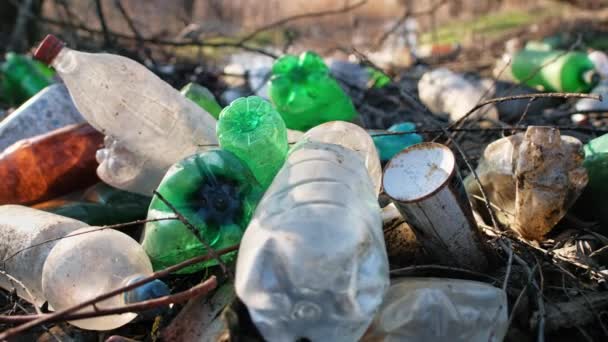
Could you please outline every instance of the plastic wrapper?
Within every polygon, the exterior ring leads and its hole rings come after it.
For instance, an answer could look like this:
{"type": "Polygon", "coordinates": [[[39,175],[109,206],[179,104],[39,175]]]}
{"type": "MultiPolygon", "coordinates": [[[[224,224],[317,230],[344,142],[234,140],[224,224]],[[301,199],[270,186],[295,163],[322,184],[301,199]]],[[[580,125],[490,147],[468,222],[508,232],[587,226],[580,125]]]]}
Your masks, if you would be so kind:
{"type": "MultiPolygon", "coordinates": [[[[487,146],[480,161],[476,171],[492,205],[501,209],[493,211],[500,222],[514,230],[527,239],[541,240],[565,214],[581,193],[588,181],[587,172],[583,166],[583,158],[582,143],[576,138],[569,136],[561,136],[559,130],[552,127],[530,126],[525,133],[519,133],[496,141],[487,146]]],[[[478,212],[488,218],[484,203],[474,196],[481,196],[478,185],[471,174],[464,182],[471,201],[478,212]]]]}
{"type": "Polygon", "coordinates": [[[440,342],[457,341],[480,342],[499,342],[503,340],[508,328],[508,309],[506,293],[500,289],[484,283],[458,279],[436,278],[409,278],[396,280],[388,290],[383,303],[370,328],[361,342],[426,341],[440,342]]]}

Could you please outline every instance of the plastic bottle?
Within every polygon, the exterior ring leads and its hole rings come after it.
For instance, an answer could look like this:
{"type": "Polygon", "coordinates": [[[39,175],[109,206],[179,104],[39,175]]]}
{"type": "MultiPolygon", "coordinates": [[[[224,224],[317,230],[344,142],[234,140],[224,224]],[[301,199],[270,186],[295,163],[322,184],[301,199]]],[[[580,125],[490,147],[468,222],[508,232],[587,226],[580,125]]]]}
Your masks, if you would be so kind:
{"type": "MultiPolygon", "coordinates": [[[[174,165],[166,174],[157,191],[196,227],[199,229],[201,235],[212,248],[217,249],[229,247],[239,242],[257,204],[264,191],[244,163],[231,153],[223,150],[214,150],[191,156],[174,165]]],[[[164,268],[196,256],[207,254],[206,248],[188,228],[178,220],[165,220],[146,223],[141,243],[150,258],[155,269],[164,268]]],[[[148,220],[166,217],[175,217],[175,213],[155,195],[149,207],[148,220]]],[[[182,269],[177,273],[192,273],[217,263],[214,259],[209,261],[182,269]]],[[[234,259],[234,253],[222,257],[227,260],[234,259]]]]}
{"type": "Polygon", "coordinates": [[[503,341],[508,329],[508,310],[507,295],[503,290],[481,282],[457,279],[437,278],[403,278],[392,283],[379,312],[362,342],[425,341],[445,341],[496,342],[503,341]]]}
{"type": "Polygon", "coordinates": [[[205,87],[195,83],[189,83],[180,90],[181,94],[195,103],[210,114],[217,120],[222,109],[222,108],[217,102],[213,94],[205,87]]]}
{"type": "Polygon", "coordinates": [[[52,83],[52,78],[40,71],[40,67],[35,65],[35,62],[26,56],[8,52],[6,58],[0,69],[4,76],[3,84],[6,93],[4,96],[13,104],[20,104],[24,102],[52,83]]]}
{"type": "Polygon", "coordinates": [[[354,151],[339,145],[304,140],[294,148],[260,203],[242,239],[237,261],[235,285],[236,293],[247,307],[252,321],[267,341],[294,341],[302,339],[313,341],[356,341],[362,336],[378,308],[389,285],[388,262],[382,229],[382,220],[373,185],[362,161],[354,151]]]}
{"type": "Polygon", "coordinates": [[[246,164],[261,185],[265,188],[269,186],[272,180],[285,161],[288,148],[287,134],[285,124],[279,113],[265,100],[256,96],[237,99],[221,112],[217,125],[217,136],[222,149],[232,152],[246,164]]]}
{"type": "Polygon", "coordinates": [[[77,107],[90,124],[106,135],[113,137],[142,159],[148,169],[157,174],[162,174],[176,161],[198,151],[211,144],[217,144],[215,133],[215,121],[213,117],[159,78],[141,64],[121,56],[103,53],[97,54],[80,52],[63,47],[63,43],[53,36],[49,34],[40,45],[35,54],[36,58],[54,67],[67,86],[77,107]]]}
{"type": "MultiPolygon", "coordinates": [[[[415,133],[410,134],[394,135],[383,135],[377,136],[372,133],[372,138],[380,156],[381,161],[385,162],[389,160],[400,151],[412,145],[422,142],[423,138],[419,135],[415,133]]],[[[410,122],[403,122],[401,123],[395,124],[388,128],[388,133],[399,132],[412,132],[416,130],[415,124],[410,122]]]]}
{"type": "Polygon", "coordinates": [[[586,54],[578,52],[571,52],[555,50],[549,51],[528,50],[524,49],[515,54],[512,63],[511,69],[515,78],[529,86],[534,87],[542,87],[545,91],[564,92],[589,92],[599,81],[599,75],[595,69],[594,63],[590,60],[586,54]]]}
{"type": "Polygon", "coordinates": [[[606,195],[608,192],[608,133],[589,141],[584,147],[585,158],[583,165],[588,173],[588,183],[581,196],[576,207],[577,211],[592,219],[598,220],[604,224],[608,222],[608,212],[606,209],[606,195]]]}
{"type": "Polygon", "coordinates": [[[143,219],[146,217],[151,198],[137,194],[128,192],[113,188],[104,183],[100,183],[88,189],[80,196],[76,198],[71,197],[51,200],[33,206],[38,209],[79,220],[95,226],[110,225],[143,219]]]}
{"type": "MultiPolygon", "coordinates": [[[[486,93],[488,89],[480,82],[476,82],[466,79],[463,75],[455,73],[445,68],[439,68],[425,73],[418,82],[418,90],[421,101],[434,113],[448,113],[452,121],[457,121],[477,105],[486,93]]],[[[495,106],[489,105],[478,110],[469,117],[481,117],[498,120],[498,113],[495,106]]]]}
{"type": "Polygon", "coordinates": [[[315,127],[311,129],[304,134],[303,138],[307,140],[340,145],[348,148],[356,152],[364,163],[374,186],[376,196],[380,191],[382,174],[382,170],[377,151],[372,138],[363,128],[352,123],[341,121],[332,121],[315,127]]]}
{"type": "Polygon", "coordinates": [[[102,135],[87,124],[69,126],[34,138],[22,140],[12,145],[0,154],[0,204],[31,204],[66,194],[94,184],[98,181],[95,171],[97,164],[95,160],[95,151],[102,145],[102,135]]]}
{"type": "MultiPolygon", "coordinates": [[[[38,306],[47,301],[52,309],[61,310],[122,286],[142,276],[149,275],[152,271],[150,263],[140,246],[132,239],[123,233],[109,229],[91,231],[99,227],[89,227],[83,222],[38,210],[16,205],[0,205],[0,230],[1,240],[0,256],[3,261],[5,272],[20,281],[34,297],[33,298],[20,286],[0,272],[0,286],[8,290],[15,288],[20,297],[38,306]]],[[[155,281],[129,292],[98,303],[97,308],[115,307],[131,302],[140,301],[168,294],[168,288],[160,281],[155,281]]],[[[107,330],[119,327],[131,321],[137,314],[131,313],[100,317],[71,322],[79,328],[97,330],[107,330]]],[[[78,312],[90,311],[94,308],[88,308],[78,312]]]]}
{"type": "Polygon", "coordinates": [[[597,94],[602,96],[602,101],[597,100],[588,98],[584,98],[577,101],[574,107],[576,110],[583,111],[597,110],[598,111],[608,111],[608,80],[602,80],[591,92],[591,94],[597,94]]]}
{"type": "Polygon", "coordinates": [[[321,57],[313,52],[308,51],[303,53],[298,57],[291,55],[286,55],[278,59],[273,66],[270,84],[270,97],[273,103],[285,121],[287,127],[291,129],[305,130],[325,122],[337,120],[349,121],[356,117],[357,113],[351,100],[344,92],[334,78],[329,74],[329,70],[321,57]]]}
{"type": "MultiPolygon", "coordinates": [[[[130,284],[153,273],[152,266],[142,247],[128,235],[113,229],[100,229],[96,227],[86,227],[75,231],[58,242],[49,253],[42,271],[42,289],[51,307],[56,310],[68,308],[105,293],[130,284]]],[[[128,304],[163,296],[169,293],[168,287],[161,280],[156,280],[133,290],[97,303],[94,307],[98,309],[119,307],[128,304]]],[[[136,312],[78,320],[69,322],[82,329],[95,330],[109,330],[117,328],[128,323],[136,317],[136,312]]],[[[96,311],[92,306],[77,312],[96,311]]]]}
{"type": "Polygon", "coordinates": [[[0,122],[0,151],[20,140],[33,137],[68,125],[86,122],[85,120],[75,107],[65,86],[61,84],[54,84],[41,91],[18,108],[0,122]]]}

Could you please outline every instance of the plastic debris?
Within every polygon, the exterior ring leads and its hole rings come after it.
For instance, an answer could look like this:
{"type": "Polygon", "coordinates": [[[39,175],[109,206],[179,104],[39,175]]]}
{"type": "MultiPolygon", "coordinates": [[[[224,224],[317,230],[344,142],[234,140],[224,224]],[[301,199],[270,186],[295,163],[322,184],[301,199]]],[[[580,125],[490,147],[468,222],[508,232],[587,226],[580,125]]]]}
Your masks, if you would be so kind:
{"type": "MultiPolygon", "coordinates": [[[[142,247],[128,235],[113,229],[99,229],[99,227],[85,227],[68,234],[69,238],[61,239],[50,251],[43,267],[41,285],[50,306],[57,311],[68,308],[120,287],[126,286],[152,274],[152,266],[142,247]]],[[[168,295],[170,290],[161,280],[155,280],[132,290],[115,296],[77,312],[89,312],[107,308],[113,308],[168,295]]],[[[95,330],[111,330],[127,324],[136,317],[138,313],[126,313],[115,315],[103,316],[69,322],[82,329],[95,330]]]]}
{"type": "MultiPolygon", "coordinates": [[[[445,68],[438,68],[424,74],[418,83],[419,96],[422,102],[432,111],[436,113],[448,113],[452,121],[458,120],[475,107],[478,103],[488,91],[483,84],[465,79],[462,75],[453,72],[445,68]]],[[[496,109],[493,105],[488,105],[471,114],[470,118],[482,116],[489,119],[498,120],[498,113],[496,109]]]]}
{"type": "Polygon", "coordinates": [[[545,91],[562,92],[588,92],[599,82],[600,78],[594,64],[585,53],[573,52],[556,50],[544,51],[523,49],[514,55],[511,67],[512,72],[515,78],[526,85],[533,87],[539,87],[545,91]]]}
{"type": "Polygon", "coordinates": [[[36,65],[40,63],[25,56],[10,52],[6,54],[5,62],[0,66],[0,70],[4,76],[3,79],[4,96],[11,104],[18,105],[24,102],[52,83],[52,73],[47,67],[44,71],[45,66],[36,65]]]}
{"type": "MultiPolygon", "coordinates": [[[[541,240],[566,213],[588,183],[587,172],[583,166],[582,143],[574,137],[561,135],[558,129],[539,126],[529,126],[525,133],[519,133],[496,141],[487,146],[480,161],[476,171],[492,205],[501,209],[495,211],[496,218],[503,224],[511,228],[525,238],[533,240],[541,240]]],[[[474,197],[481,195],[478,184],[471,175],[464,182],[471,201],[478,212],[487,216],[484,204],[474,197]]]]}
{"type": "Polygon", "coordinates": [[[577,210],[583,212],[594,219],[598,219],[603,223],[608,222],[608,213],[606,206],[605,196],[608,192],[608,135],[605,134],[588,142],[584,147],[585,160],[583,164],[588,173],[588,184],[581,196],[577,204],[577,210]]]}
{"type": "Polygon", "coordinates": [[[291,55],[286,55],[278,59],[273,66],[270,84],[270,98],[283,118],[287,127],[291,129],[305,130],[325,122],[337,120],[350,121],[356,117],[357,113],[351,100],[344,92],[334,78],[329,74],[329,70],[321,57],[313,52],[307,51],[298,57],[291,55]]]}
{"type": "Polygon", "coordinates": [[[66,194],[92,185],[98,181],[95,171],[97,164],[95,160],[95,151],[102,145],[102,135],[87,124],[82,124],[65,127],[37,137],[19,141],[0,153],[0,204],[31,204],[66,194]]]}
{"type": "MultiPolygon", "coordinates": [[[[2,234],[0,251],[4,266],[3,271],[22,282],[27,290],[17,285],[3,273],[0,273],[0,286],[8,290],[15,288],[19,296],[39,307],[47,300],[54,310],[61,310],[127,284],[141,277],[152,273],[150,262],[141,248],[135,241],[123,233],[110,229],[96,230],[79,221],[38,210],[16,205],[0,205],[0,236],[2,234]],[[60,239],[71,234],[69,239],[60,239]]],[[[116,296],[96,304],[96,308],[101,309],[166,295],[169,291],[165,284],[157,280],[126,294],[116,296]]],[[[136,317],[135,313],[120,314],[93,318],[70,322],[80,328],[94,330],[108,330],[124,325],[136,317]]],[[[91,307],[78,312],[86,312],[96,310],[91,307]]]]}
{"type": "Polygon", "coordinates": [[[368,133],[362,128],[354,124],[342,121],[334,121],[319,125],[311,129],[304,134],[303,139],[307,140],[340,145],[348,148],[358,153],[364,163],[374,187],[376,195],[380,192],[382,174],[382,170],[378,154],[372,139],[368,133]]]}
{"type": "Polygon", "coordinates": [[[217,102],[214,96],[207,88],[195,83],[189,83],[180,90],[181,94],[195,103],[200,107],[210,114],[216,119],[218,118],[222,108],[217,102]]]}
{"type": "Polygon", "coordinates": [[[608,80],[603,80],[591,91],[591,95],[592,94],[602,95],[602,100],[600,101],[594,99],[586,98],[579,99],[575,104],[574,108],[579,111],[594,111],[592,110],[601,111],[608,111],[608,80]]]}
{"type": "Polygon", "coordinates": [[[483,270],[487,267],[487,256],[481,241],[481,235],[476,225],[460,179],[456,174],[455,157],[448,147],[435,143],[421,143],[409,147],[391,159],[385,169],[382,188],[402,214],[404,218],[411,226],[417,238],[429,254],[444,264],[461,266],[472,269],[483,270]]]}
{"type": "MultiPolygon", "coordinates": [[[[402,150],[412,145],[422,142],[423,138],[418,134],[414,133],[410,134],[392,135],[381,135],[384,133],[378,133],[379,135],[372,133],[372,137],[379,154],[382,162],[385,162],[389,160],[396,154],[402,150]]],[[[414,132],[416,129],[416,124],[409,122],[404,122],[402,123],[395,124],[388,128],[388,133],[405,132],[414,132]]]]}
{"type": "Polygon", "coordinates": [[[20,140],[33,137],[69,125],[83,123],[85,120],[75,107],[65,86],[61,84],[53,84],[43,90],[23,104],[0,122],[0,151],[20,140]]]}
{"type": "Polygon", "coordinates": [[[217,126],[217,136],[222,149],[232,152],[246,164],[258,181],[264,188],[268,187],[285,160],[288,148],[287,134],[285,124],[281,116],[271,105],[268,101],[256,96],[238,99],[221,112],[217,126]]]}
{"type": "Polygon", "coordinates": [[[498,342],[503,341],[508,329],[508,305],[505,291],[481,282],[457,279],[437,278],[406,278],[396,280],[389,289],[385,297],[384,302],[362,342],[421,341],[442,341],[498,342]]]}
{"type": "MultiPolygon", "coordinates": [[[[117,55],[84,53],[66,48],[61,41],[49,34],[39,46],[35,54],[36,58],[52,66],[65,83],[78,109],[93,127],[116,140],[134,154],[138,163],[136,170],[147,174],[148,186],[134,187],[138,184],[130,179],[122,179],[116,182],[116,177],[107,177],[107,173],[99,172],[99,176],[105,181],[118,188],[149,195],[162,176],[173,163],[210,145],[217,144],[214,118],[194,103],[188,100],[176,90],[156,76],[144,66],[130,59],[117,55]],[[102,103],[92,99],[105,99],[102,103]],[[107,75],[100,79],[98,75],[107,75]]],[[[102,170],[111,172],[114,168],[108,167],[102,170]]],[[[135,177],[131,172],[126,174],[135,177]]]]}
{"type": "MultiPolygon", "coordinates": [[[[245,164],[230,152],[222,150],[214,150],[191,156],[174,165],[164,177],[157,191],[200,231],[200,235],[214,250],[229,247],[239,242],[257,204],[264,191],[245,164]]],[[[156,270],[171,266],[196,256],[206,254],[207,250],[194,234],[180,220],[162,220],[147,223],[141,243],[156,270]]],[[[148,219],[157,219],[175,216],[175,212],[155,195],[149,207],[148,219]]],[[[216,263],[216,259],[182,269],[176,273],[193,273],[216,263]]],[[[223,256],[227,260],[234,259],[234,253],[223,256]]]]}
{"type": "Polygon", "coordinates": [[[79,220],[93,226],[110,225],[128,222],[143,219],[146,217],[151,198],[137,194],[120,190],[103,183],[98,184],[86,190],[82,195],[75,198],[69,195],[65,198],[52,200],[35,205],[34,207],[38,209],[79,220]]]}
{"type": "Polygon", "coordinates": [[[363,335],[378,308],[389,285],[388,263],[382,229],[380,210],[369,175],[363,162],[354,151],[338,145],[316,142],[303,141],[294,148],[260,203],[243,237],[238,255],[235,284],[236,293],[247,307],[253,322],[267,341],[291,341],[302,339],[313,341],[356,341],[363,335]]]}
{"type": "Polygon", "coordinates": [[[596,69],[600,76],[604,79],[608,78],[608,57],[605,53],[600,51],[595,50],[588,53],[588,57],[593,63],[596,69]]]}

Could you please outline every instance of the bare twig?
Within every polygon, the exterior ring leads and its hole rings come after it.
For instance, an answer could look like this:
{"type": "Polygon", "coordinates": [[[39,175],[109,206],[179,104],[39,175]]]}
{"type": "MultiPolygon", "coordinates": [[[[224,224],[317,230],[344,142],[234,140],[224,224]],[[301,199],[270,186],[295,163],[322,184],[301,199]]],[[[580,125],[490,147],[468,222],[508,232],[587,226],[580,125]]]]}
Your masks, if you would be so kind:
{"type": "Polygon", "coordinates": [[[97,15],[99,19],[104,39],[104,45],[106,48],[112,46],[112,41],[106,21],[102,5],[101,0],[94,0],[96,9],[97,15]]]}
{"type": "MultiPolygon", "coordinates": [[[[37,319],[7,330],[0,332],[0,341],[3,341],[18,334],[37,326],[48,323],[49,321],[57,319],[57,317],[64,317],[96,303],[120,294],[134,289],[142,285],[157,279],[167,276],[173,272],[180,270],[191,265],[206,261],[214,257],[208,252],[206,255],[196,257],[154,273],[147,277],[142,278],[126,286],[116,289],[104,294],[100,295],[76,305],[56,312],[47,316],[41,317],[37,319]]],[[[216,254],[222,255],[238,250],[238,244],[221,250],[218,250],[216,254]]]]}
{"type": "MultiPolygon", "coordinates": [[[[48,323],[63,321],[67,321],[97,317],[132,312],[140,312],[177,303],[181,303],[198,296],[208,293],[216,288],[217,284],[216,276],[212,276],[202,283],[198,284],[187,290],[178,293],[144,301],[125,305],[120,307],[115,307],[99,309],[94,311],[70,314],[59,317],[51,317],[48,323]]],[[[51,316],[53,314],[44,314],[40,313],[33,315],[10,315],[0,316],[0,322],[5,323],[20,324],[51,316]]]]}

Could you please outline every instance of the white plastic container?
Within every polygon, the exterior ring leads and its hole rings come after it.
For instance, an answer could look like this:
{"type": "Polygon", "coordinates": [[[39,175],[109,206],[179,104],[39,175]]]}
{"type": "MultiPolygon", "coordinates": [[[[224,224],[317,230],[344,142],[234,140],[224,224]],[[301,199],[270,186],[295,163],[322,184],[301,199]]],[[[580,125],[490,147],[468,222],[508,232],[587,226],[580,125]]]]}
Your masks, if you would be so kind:
{"type": "MultiPolygon", "coordinates": [[[[475,107],[481,100],[487,89],[481,82],[473,82],[464,78],[461,74],[455,73],[445,68],[439,68],[428,72],[423,75],[418,84],[419,96],[421,100],[432,112],[439,113],[448,113],[452,121],[458,120],[475,107]]],[[[487,105],[478,110],[468,118],[478,117],[482,114],[484,118],[498,120],[498,113],[494,105],[487,105]]]]}
{"type": "Polygon", "coordinates": [[[253,321],[267,341],[293,341],[303,337],[313,341],[356,341],[362,336],[378,308],[389,285],[388,262],[383,235],[381,214],[372,183],[362,160],[356,153],[342,146],[324,143],[304,141],[294,148],[260,203],[252,220],[243,237],[237,262],[235,286],[237,294],[247,307],[253,321]]]}
{"type": "Polygon", "coordinates": [[[35,53],[35,57],[52,66],[65,83],[78,109],[91,125],[103,133],[113,137],[135,154],[145,159],[145,167],[163,173],[175,162],[198,151],[211,144],[217,144],[215,132],[215,119],[201,108],[183,96],[175,89],[163,81],[144,66],[130,59],[121,56],[103,53],[85,53],[63,47],[63,43],[50,34],[41,44],[35,53]]]}

